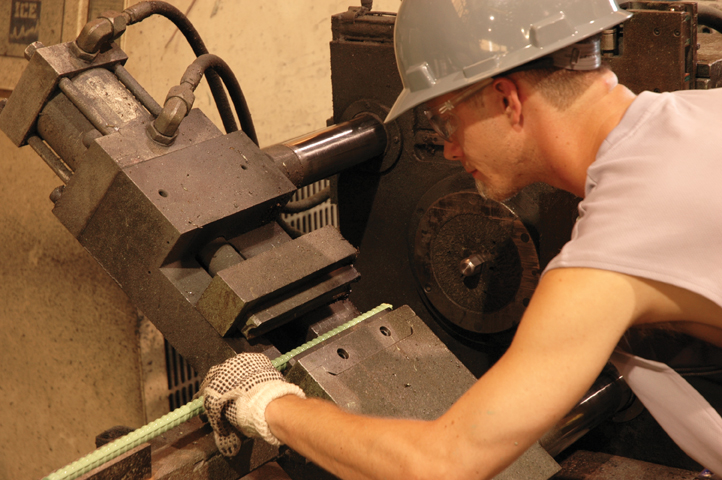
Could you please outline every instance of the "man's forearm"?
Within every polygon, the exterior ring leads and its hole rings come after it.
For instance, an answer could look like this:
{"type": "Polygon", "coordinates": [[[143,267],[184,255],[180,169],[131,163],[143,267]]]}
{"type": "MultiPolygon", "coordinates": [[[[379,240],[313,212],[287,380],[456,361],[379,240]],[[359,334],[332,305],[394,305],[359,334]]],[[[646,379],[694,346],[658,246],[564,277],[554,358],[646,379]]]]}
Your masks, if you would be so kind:
{"type": "Polygon", "coordinates": [[[429,451],[435,448],[430,444],[434,439],[432,422],[372,418],[349,414],[328,402],[316,399],[303,400],[297,397],[287,396],[271,402],[266,410],[266,418],[273,434],[282,441],[298,452],[334,474],[344,479],[417,478],[445,478],[443,462],[435,461],[429,451]],[[442,470],[437,475],[432,469],[442,470]]]}

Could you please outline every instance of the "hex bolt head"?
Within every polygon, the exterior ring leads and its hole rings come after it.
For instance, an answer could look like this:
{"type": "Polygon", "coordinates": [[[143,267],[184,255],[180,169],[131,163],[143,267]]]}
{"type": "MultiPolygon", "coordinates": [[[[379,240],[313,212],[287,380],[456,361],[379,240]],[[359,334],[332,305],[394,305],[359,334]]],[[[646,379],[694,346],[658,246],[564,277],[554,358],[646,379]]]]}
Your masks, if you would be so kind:
{"type": "Polygon", "coordinates": [[[485,261],[480,254],[473,254],[468,257],[462,260],[459,265],[460,271],[461,274],[466,277],[469,277],[477,275],[481,273],[485,261]]]}
{"type": "Polygon", "coordinates": [[[157,131],[152,121],[147,124],[146,131],[150,139],[159,144],[164,146],[168,146],[173,144],[177,135],[171,136],[171,137],[163,135],[157,131]]]}

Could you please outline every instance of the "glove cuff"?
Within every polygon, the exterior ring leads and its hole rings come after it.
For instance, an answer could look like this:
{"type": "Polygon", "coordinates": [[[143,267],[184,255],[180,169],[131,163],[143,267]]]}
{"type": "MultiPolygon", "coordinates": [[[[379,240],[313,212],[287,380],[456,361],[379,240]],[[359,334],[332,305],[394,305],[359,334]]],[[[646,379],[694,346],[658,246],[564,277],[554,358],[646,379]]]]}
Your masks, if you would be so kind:
{"type": "Polygon", "coordinates": [[[296,385],[282,380],[272,380],[258,385],[249,391],[244,398],[240,397],[235,400],[236,408],[236,423],[246,436],[259,436],[271,445],[278,446],[282,444],[271,432],[265,417],[265,410],[270,402],[280,397],[287,395],[292,394],[305,399],[306,397],[302,389],[296,385]]]}

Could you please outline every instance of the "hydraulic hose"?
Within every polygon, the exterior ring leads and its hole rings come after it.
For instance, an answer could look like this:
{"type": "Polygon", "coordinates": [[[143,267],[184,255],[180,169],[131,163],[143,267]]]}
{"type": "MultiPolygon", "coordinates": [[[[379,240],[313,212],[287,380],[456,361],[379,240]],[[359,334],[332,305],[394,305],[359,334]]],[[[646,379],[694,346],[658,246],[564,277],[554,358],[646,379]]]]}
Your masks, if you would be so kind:
{"type": "Polygon", "coordinates": [[[304,234],[301,230],[296,228],[289,223],[283,218],[279,217],[276,221],[283,230],[293,239],[299,238],[304,234]]]}
{"type": "Polygon", "coordinates": [[[289,214],[301,213],[321,204],[330,198],[331,188],[327,187],[304,199],[288,203],[282,208],[282,213],[289,214]]]}
{"type": "Polygon", "coordinates": [[[711,28],[721,33],[722,33],[722,11],[713,7],[699,4],[698,2],[698,24],[704,26],[711,28]]]}
{"type": "MultiPolygon", "coordinates": [[[[722,10],[697,2],[698,25],[709,27],[721,33],[722,33],[722,10]]],[[[681,0],[674,0],[679,1],[681,0]]]]}
{"type": "MultiPolygon", "coordinates": [[[[201,396],[191,402],[132,432],[100,448],[80,459],[46,476],[43,480],[72,480],[110,461],[119,456],[204,412],[204,397],[201,396]]],[[[377,307],[310,341],[273,360],[272,363],[276,369],[283,370],[290,359],[367,319],[385,310],[393,308],[388,304],[382,304],[377,307]]]]}
{"type": "MultiPolygon", "coordinates": [[[[182,33],[190,45],[196,57],[210,53],[196,29],[184,14],[174,6],[162,1],[147,1],[131,6],[123,11],[129,17],[128,26],[137,23],[153,15],[160,15],[171,21],[182,33]]],[[[207,79],[226,133],[231,133],[238,129],[227,97],[224,91],[221,80],[216,72],[212,71],[207,74],[207,79]]]]}
{"type": "Polygon", "coordinates": [[[196,59],[186,70],[181,80],[181,83],[189,83],[192,87],[195,90],[204,74],[208,77],[211,72],[218,74],[223,81],[230,95],[235,107],[243,132],[258,146],[258,142],[256,133],[246,101],[240,86],[231,68],[218,56],[211,54],[203,54],[196,59]]]}

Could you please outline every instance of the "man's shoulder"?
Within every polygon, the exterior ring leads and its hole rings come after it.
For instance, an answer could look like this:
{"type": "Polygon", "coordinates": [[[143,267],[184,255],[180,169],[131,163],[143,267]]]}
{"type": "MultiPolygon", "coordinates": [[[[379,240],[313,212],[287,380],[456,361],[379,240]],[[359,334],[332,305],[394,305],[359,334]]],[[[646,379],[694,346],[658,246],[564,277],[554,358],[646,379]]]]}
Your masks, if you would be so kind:
{"type": "Polygon", "coordinates": [[[667,158],[674,157],[687,159],[693,151],[718,150],[718,113],[722,108],[722,88],[712,90],[691,90],[659,93],[645,92],[640,93],[631,105],[615,129],[610,132],[597,154],[597,160],[612,160],[630,155],[635,157],[646,156],[667,158]]]}

